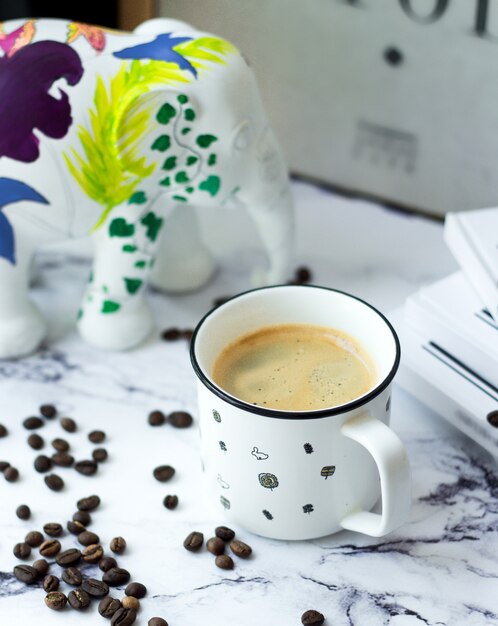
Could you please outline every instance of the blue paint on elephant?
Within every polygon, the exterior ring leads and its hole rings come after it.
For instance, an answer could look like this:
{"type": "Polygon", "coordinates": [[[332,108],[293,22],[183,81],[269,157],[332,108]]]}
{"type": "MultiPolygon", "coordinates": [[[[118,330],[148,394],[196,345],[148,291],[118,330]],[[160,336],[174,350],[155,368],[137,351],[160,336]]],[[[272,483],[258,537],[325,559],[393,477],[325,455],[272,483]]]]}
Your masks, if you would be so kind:
{"type": "Polygon", "coordinates": [[[83,69],[81,61],[77,53],[68,45],[54,41],[40,41],[23,47],[10,57],[5,56],[0,58],[0,157],[5,156],[24,162],[33,162],[39,157],[39,138],[32,132],[36,129],[48,137],[59,139],[65,136],[72,122],[70,101],[64,90],[58,89],[60,97],[55,97],[49,93],[53,83],[63,77],[69,85],[76,85],[82,77],[83,69]]]}
{"type": "Polygon", "coordinates": [[[16,263],[15,252],[15,244],[13,228],[7,218],[1,211],[4,206],[21,201],[31,201],[45,204],[49,204],[45,198],[30,186],[20,181],[7,178],[0,178],[0,258],[4,258],[12,264],[16,263]]]}
{"type": "Polygon", "coordinates": [[[180,69],[189,71],[197,78],[197,71],[193,65],[184,57],[173,49],[180,44],[193,39],[192,37],[174,37],[171,32],[159,35],[151,42],[130,47],[114,53],[114,56],[123,59],[148,59],[174,63],[178,65],[180,69]]]}

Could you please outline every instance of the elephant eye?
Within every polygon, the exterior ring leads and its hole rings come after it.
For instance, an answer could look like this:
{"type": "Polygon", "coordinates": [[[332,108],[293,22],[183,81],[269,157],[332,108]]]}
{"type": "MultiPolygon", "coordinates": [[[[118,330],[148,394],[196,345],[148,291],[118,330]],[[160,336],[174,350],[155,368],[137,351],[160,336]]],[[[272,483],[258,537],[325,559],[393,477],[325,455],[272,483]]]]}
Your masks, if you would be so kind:
{"type": "Polygon", "coordinates": [[[247,119],[239,125],[235,132],[235,136],[233,144],[235,149],[241,151],[245,150],[251,145],[253,138],[253,131],[250,123],[247,119]]]}

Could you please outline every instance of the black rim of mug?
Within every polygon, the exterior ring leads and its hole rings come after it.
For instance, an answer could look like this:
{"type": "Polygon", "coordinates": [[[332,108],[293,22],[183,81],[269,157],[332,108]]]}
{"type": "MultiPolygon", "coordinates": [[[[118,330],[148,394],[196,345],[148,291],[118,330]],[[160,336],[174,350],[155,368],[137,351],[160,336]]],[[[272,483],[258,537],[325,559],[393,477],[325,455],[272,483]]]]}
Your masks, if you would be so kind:
{"type": "Polygon", "coordinates": [[[281,284],[252,289],[238,294],[227,300],[221,305],[212,309],[204,315],[195,328],[190,345],[190,359],[195,373],[201,382],[218,397],[228,403],[242,410],[262,416],[280,419],[318,419],[346,413],[355,410],[368,403],[383,392],[391,383],[395,376],[399,366],[401,354],[400,341],[394,328],[387,318],[376,308],[362,299],[341,290],[315,285],[291,285],[281,284]],[[348,403],[320,410],[296,412],[265,408],[251,404],[232,396],[216,385],[208,378],[198,363],[195,351],[197,336],[204,323],[212,314],[232,301],[252,293],[266,290],[281,289],[318,289],[338,293],[361,303],[375,312],[384,322],[391,332],[394,340],[396,353],[393,365],[387,376],[365,395],[348,403]]]}

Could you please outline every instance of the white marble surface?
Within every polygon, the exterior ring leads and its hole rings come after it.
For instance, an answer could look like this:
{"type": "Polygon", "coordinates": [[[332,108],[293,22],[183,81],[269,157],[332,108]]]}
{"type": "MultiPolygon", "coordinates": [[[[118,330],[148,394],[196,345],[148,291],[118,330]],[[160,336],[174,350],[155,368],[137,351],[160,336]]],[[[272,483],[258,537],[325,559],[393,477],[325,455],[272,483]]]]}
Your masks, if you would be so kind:
{"type": "MultiPolygon", "coordinates": [[[[498,474],[491,460],[480,449],[399,389],[394,390],[392,426],[407,444],[413,469],[413,509],[409,522],[386,538],[374,539],[344,532],[316,541],[291,543],[266,540],[240,530],[240,536],[254,547],[254,556],[227,573],[215,567],[210,553],[192,554],[182,549],[183,538],[192,530],[202,530],[207,537],[222,520],[219,511],[204,500],[196,430],[152,429],[145,420],[150,409],[195,411],[195,388],[186,343],[168,344],[154,338],[140,350],[124,354],[101,354],[82,344],[72,325],[89,266],[86,259],[51,251],[40,256],[40,277],[33,295],[50,319],[50,337],[42,352],[19,362],[0,362],[0,421],[8,426],[11,434],[0,442],[0,456],[18,467],[22,478],[13,485],[0,479],[0,626],[24,626],[36,622],[40,626],[105,623],[93,607],[86,615],[70,610],[57,614],[43,607],[44,590],[19,584],[10,574],[16,562],[11,548],[29,530],[49,521],[65,522],[74,511],[77,498],[93,493],[101,494],[104,505],[94,515],[93,528],[107,545],[113,535],[123,534],[130,547],[118,561],[150,589],[136,624],[144,625],[152,615],[163,615],[171,626],[234,624],[238,626],[293,626],[308,607],[325,613],[328,626],[434,625],[474,626],[498,624],[498,474]],[[85,478],[70,470],[60,470],[67,486],[61,494],[49,491],[31,465],[35,454],[25,443],[27,435],[20,422],[43,402],[53,402],[80,424],[80,433],[67,435],[78,458],[88,456],[92,446],[84,437],[89,430],[102,427],[108,434],[109,460],[94,478],[85,478]],[[171,463],[178,471],[171,483],[163,485],[152,479],[151,470],[160,463],[171,463]],[[23,523],[15,517],[15,507],[27,502],[33,510],[33,520],[23,523]],[[181,500],[177,511],[163,509],[163,496],[175,492],[181,500]]],[[[361,202],[338,197],[298,182],[294,186],[298,208],[298,247],[295,262],[313,267],[315,282],[350,291],[388,312],[401,304],[411,291],[453,271],[455,265],[443,245],[441,224],[421,218],[411,217],[361,202]]],[[[260,251],[249,221],[242,216],[221,212],[202,216],[207,239],[220,259],[221,269],[211,284],[199,293],[177,297],[149,294],[160,326],[192,327],[215,297],[246,289],[248,268],[260,251]]],[[[48,440],[63,433],[53,421],[39,432],[48,440]]],[[[64,536],[63,546],[75,544],[73,536],[64,536]]]]}

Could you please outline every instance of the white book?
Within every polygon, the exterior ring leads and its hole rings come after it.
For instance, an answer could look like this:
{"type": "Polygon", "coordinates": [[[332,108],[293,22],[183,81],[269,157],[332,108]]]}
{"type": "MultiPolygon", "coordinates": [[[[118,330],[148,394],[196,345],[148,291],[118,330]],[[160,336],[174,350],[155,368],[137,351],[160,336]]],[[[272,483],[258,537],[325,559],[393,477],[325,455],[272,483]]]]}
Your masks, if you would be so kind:
{"type": "Polygon", "coordinates": [[[465,274],[491,315],[498,321],[498,208],[490,208],[456,214],[451,212],[446,216],[444,234],[445,241],[465,274]]]}

